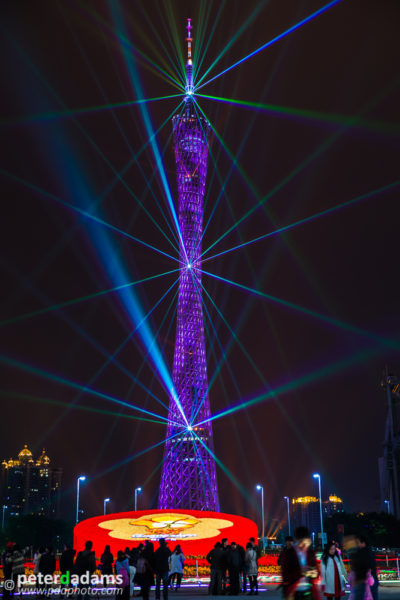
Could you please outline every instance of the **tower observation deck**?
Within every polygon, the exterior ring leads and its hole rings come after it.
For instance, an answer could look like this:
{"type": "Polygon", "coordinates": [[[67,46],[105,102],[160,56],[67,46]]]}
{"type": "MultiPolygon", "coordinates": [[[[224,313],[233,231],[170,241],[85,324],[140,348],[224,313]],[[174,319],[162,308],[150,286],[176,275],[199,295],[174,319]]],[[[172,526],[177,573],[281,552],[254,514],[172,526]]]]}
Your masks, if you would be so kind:
{"type": "Polygon", "coordinates": [[[180,259],[181,263],[180,271],[175,348],[173,367],[173,380],[175,391],[187,422],[183,421],[182,415],[175,398],[170,398],[169,417],[159,498],[159,509],[185,509],[219,511],[215,461],[213,457],[213,443],[211,423],[206,421],[210,416],[202,300],[201,271],[201,249],[203,229],[203,205],[207,170],[208,142],[210,127],[206,119],[198,115],[194,107],[191,48],[191,20],[188,19],[187,33],[188,55],[186,67],[185,106],[183,113],[173,118],[173,127],[179,208],[178,219],[181,235],[180,259]]]}

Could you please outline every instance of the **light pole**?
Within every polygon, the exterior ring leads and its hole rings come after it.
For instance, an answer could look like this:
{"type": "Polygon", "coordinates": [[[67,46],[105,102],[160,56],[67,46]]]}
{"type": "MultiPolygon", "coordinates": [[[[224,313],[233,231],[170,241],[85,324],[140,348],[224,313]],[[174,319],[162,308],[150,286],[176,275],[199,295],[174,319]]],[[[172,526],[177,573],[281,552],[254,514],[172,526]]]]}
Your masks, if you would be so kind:
{"type": "Polygon", "coordinates": [[[86,476],[79,476],[77,479],[77,488],[76,507],[76,525],[79,521],[79,498],[80,482],[86,480],[86,476]]]}
{"type": "Polygon", "coordinates": [[[288,534],[290,537],[291,533],[291,529],[290,512],[290,504],[289,497],[285,496],[284,499],[287,503],[288,524],[288,534]]]}
{"type": "Polygon", "coordinates": [[[323,545],[323,520],[322,507],[321,488],[321,477],[319,473],[316,473],[312,475],[314,479],[318,479],[319,489],[319,495],[320,513],[320,517],[321,537],[321,545],[323,545]]]}
{"type": "Polygon", "coordinates": [[[264,489],[262,485],[258,484],[255,488],[259,491],[261,491],[261,499],[262,519],[262,539],[263,551],[265,551],[264,528],[265,530],[264,517],[264,489]]]}
{"type": "Polygon", "coordinates": [[[8,507],[7,505],[3,505],[2,508],[2,528],[4,531],[5,519],[5,511],[8,507]]]}
{"type": "Polygon", "coordinates": [[[390,500],[385,500],[384,502],[387,506],[387,511],[389,515],[390,513],[390,500]]]}
{"type": "Polygon", "coordinates": [[[141,487],[137,487],[139,488],[135,488],[134,494],[135,504],[135,511],[137,511],[137,499],[138,493],[141,493],[142,489],[141,487]]]}
{"type": "Polygon", "coordinates": [[[108,502],[110,502],[110,498],[106,498],[105,500],[104,498],[104,515],[106,515],[106,507],[108,502]]]}

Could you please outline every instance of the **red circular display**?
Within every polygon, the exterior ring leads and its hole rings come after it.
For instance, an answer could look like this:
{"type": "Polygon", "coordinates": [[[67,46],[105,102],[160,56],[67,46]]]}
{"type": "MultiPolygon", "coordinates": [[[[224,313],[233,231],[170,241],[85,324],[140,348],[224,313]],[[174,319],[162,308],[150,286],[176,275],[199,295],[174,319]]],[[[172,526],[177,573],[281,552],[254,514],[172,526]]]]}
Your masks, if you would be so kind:
{"type": "Polygon", "coordinates": [[[160,538],[166,539],[171,550],[177,544],[181,545],[183,553],[188,556],[204,556],[213,548],[215,543],[223,538],[228,538],[229,542],[233,541],[245,547],[250,537],[258,538],[257,525],[249,519],[239,516],[222,513],[177,509],[179,510],[148,510],[118,513],[95,517],[82,521],[74,527],[74,548],[78,551],[82,550],[86,541],[91,540],[95,551],[96,557],[100,557],[104,550],[105,545],[109,544],[114,555],[120,550],[124,550],[127,546],[131,548],[148,539],[155,543],[160,538]]]}

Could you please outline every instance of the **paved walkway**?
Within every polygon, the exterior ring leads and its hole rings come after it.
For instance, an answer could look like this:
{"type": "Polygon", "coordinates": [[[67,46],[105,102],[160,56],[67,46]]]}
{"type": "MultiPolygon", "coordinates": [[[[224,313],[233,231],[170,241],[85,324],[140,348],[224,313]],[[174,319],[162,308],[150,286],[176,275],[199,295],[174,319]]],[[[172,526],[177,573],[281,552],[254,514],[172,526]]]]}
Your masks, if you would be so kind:
{"type": "MultiPolygon", "coordinates": [[[[177,592],[169,592],[168,600],[199,600],[200,597],[209,598],[221,599],[221,596],[207,596],[207,586],[203,586],[201,587],[188,587],[182,588],[177,592]]],[[[400,583],[394,584],[384,584],[379,587],[379,600],[400,600],[400,583]]],[[[282,598],[281,590],[277,589],[277,585],[262,585],[259,589],[259,595],[262,600],[281,600],[282,598]]],[[[150,595],[150,600],[155,600],[154,591],[152,591],[150,595]]],[[[247,596],[242,594],[236,597],[239,598],[247,598],[247,596]]]]}

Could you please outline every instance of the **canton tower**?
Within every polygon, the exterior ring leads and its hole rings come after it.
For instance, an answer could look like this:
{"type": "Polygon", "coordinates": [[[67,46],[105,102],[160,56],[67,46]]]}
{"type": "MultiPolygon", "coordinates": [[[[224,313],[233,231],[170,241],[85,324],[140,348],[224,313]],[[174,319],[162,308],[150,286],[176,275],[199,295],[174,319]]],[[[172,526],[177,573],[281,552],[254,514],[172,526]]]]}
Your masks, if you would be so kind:
{"type": "Polygon", "coordinates": [[[185,106],[181,115],[173,117],[173,127],[179,207],[178,220],[181,234],[180,251],[180,270],[175,349],[173,367],[174,394],[170,399],[166,442],[159,498],[159,509],[187,509],[209,511],[219,511],[215,461],[213,457],[213,443],[209,403],[202,301],[201,272],[201,245],[203,229],[203,205],[207,168],[209,124],[203,117],[197,114],[194,103],[193,68],[191,54],[191,19],[187,20],[187,38],[188,56],[186,66],[185,106]]]}

